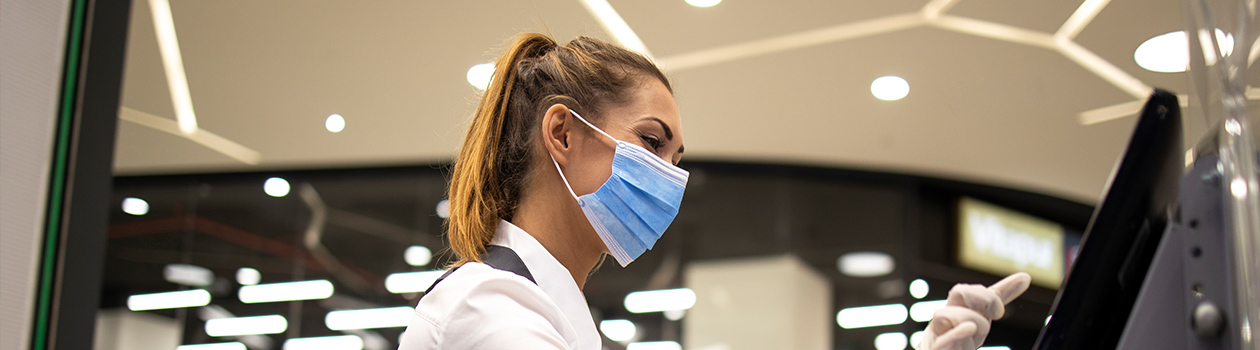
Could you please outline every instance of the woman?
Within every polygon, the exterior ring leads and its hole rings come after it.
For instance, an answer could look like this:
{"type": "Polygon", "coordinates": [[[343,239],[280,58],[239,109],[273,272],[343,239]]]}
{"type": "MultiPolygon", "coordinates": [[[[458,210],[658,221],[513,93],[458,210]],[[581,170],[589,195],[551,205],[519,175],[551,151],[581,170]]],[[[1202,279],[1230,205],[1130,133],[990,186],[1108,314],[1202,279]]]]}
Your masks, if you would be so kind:
{"type": "MultiPolygon", "coordinates": [[[[604,253],[611,255],[624,267],[653,245],[676,215],[688,173],[675,166],[684,152],[682,122],[668,80],[652,62],[637,53],[584,36],[561,46],[542,34],[521,34],[498,60],[492,82],[483,95],[453,169],[449,195],[448,240],[459,261],[424,294],[401,341],[401,349],[601,349],[601,339],[581,290],[604,253]]],[[[1004,305],[1028,287],[1027,275],[1017,275],[995,285],[997,292],[978,286],[960,286],[951,291],[949,304],[929,326],[925,342],[932,349],[974,349],[988,333],[989,320],[1001,316],[1004,305]]]]}

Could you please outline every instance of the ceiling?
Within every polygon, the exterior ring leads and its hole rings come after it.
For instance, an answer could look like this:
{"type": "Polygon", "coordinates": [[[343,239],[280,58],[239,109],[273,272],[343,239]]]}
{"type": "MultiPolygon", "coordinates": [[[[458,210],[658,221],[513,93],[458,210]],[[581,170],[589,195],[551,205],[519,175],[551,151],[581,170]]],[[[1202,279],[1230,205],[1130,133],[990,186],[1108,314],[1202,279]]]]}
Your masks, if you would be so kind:
{"type": "MultiPolygon", "coordinates": [[[[1132,116],[1085,126],[1077,118],[1082,112],[1137,100],[1136,94],[1084,67],[1062,50],[1021,39],[1047,37],[1057,31],[1082,4],[1078,1],[936,0],[826,1],[810,0],[756,1],[727,0],[711,8],[695,8],[679,0],[610,0],[672,79],[687,135],[687,159],[813,165],[919,174],[999,185],[1045,193],[1085,203],[1096,202],[1135,122],[1132,116]],[[872,80],[883,75],[903,76],[911,86],[909,96],[899,101],[879,101],[868,91],[872,80]],[[919,13],[924,7],[940,9],[941,22],[926,22],[919,13]]],[[[521,31],[547,31],[562,42],[581,35],[613,40],[580,0],[484,1],[169,1],[200,135],[186,138],[172,128],[175,115],[148,1],[135,1],[123,89],[124,122],[119,123],[115,173],[129,175],[439,163],[451,159],[480,93],[464,80],[468,67],[493,60],[509,37],[521,31]],[[202,145],[208,143],[235,145],[258,153],[253,165],[202,145]],[[345,116],[346,130],[333,134],[324,129],[324,119],[334,112],[345,116]]],[[[1111,0],[1097,14],[1072,41],[1134,79],[1138,84],[1186,92],[1185,74],[1148,72],[1133,63],[1133,50],[1146,39],[1182,28],[1178,0],[1111,0]]],[[[1190,135],[1201,133],[1205,123],[1188,121],[1190,135]]]]}

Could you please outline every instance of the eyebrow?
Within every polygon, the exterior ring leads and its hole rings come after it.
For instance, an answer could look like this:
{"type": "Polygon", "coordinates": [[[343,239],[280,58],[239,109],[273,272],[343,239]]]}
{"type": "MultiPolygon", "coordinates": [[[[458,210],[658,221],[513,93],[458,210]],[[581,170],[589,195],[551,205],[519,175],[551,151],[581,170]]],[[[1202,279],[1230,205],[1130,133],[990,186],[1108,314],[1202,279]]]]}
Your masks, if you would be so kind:
{"type": "MultiPolygon", "coordinates": [[[[671,128],[662,120],[656,117],[647,117],[646,119],[650,120],[655,121],[660,124],[664,131],[667,140],[673,141],[673,133],[671,128]]],[[[685,146],[680,146],[678,153],[684,153],[685,146]]]]}

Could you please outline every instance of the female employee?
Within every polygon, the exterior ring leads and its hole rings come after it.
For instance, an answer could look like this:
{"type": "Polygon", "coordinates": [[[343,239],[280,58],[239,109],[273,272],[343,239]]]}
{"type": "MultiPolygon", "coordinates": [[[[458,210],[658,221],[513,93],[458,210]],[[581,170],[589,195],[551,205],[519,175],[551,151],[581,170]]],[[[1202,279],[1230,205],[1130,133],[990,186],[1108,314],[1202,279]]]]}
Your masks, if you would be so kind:
{"type": "MultiPolygon", "coordinates": [[[[449,193],[448,240],[459,261],[423,295],[401,340],[400,349],[601,349],[601,341],[581,289],[603,254],[612,255],[623,268],[652,246],[677,214],[688,173],[675,166],[684,151],[681,121],[668,80],[652,62],[637,53],[594,39],[582,37],[563,45],[542,34],[521,34],[496,62],[493,78],[481,99],[453,169],[449,193]]],[[[991,319],[1002,316],[1004,305],[1028,287],[1028,275],[1017,274],[990,288],[963,285],[951,290],[948,304],[929,325],[924,342],[928,349],[973,349],[985,339],[991,319]]]]}

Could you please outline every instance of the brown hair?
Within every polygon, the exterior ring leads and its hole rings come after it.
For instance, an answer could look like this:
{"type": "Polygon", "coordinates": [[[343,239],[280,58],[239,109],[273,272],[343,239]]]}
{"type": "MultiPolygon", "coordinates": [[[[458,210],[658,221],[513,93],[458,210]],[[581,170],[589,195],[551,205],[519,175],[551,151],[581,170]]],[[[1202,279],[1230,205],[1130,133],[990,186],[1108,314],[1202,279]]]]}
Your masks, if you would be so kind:
{"type": "Polygon", "coordinates": [[[497,59],[491,82],[483,94],[454,165],[448,194],[450,207],[447,233],[451,248],[458,256],[458,263],[481,260],[485,247],[493,239],[499,218],[511,220],[528,177],[539,125],[547,108],[561,103],[592,121],[598,119],[602,108],[628,104],[633,95],[632,91],[650,77],[659,80],[673,93],[668,80],[652,62],[642,55],[596,39],[580,37],[560,47],[551,37],[535,33],[524,33],[515,36],[512,45],[497,59]]]}

